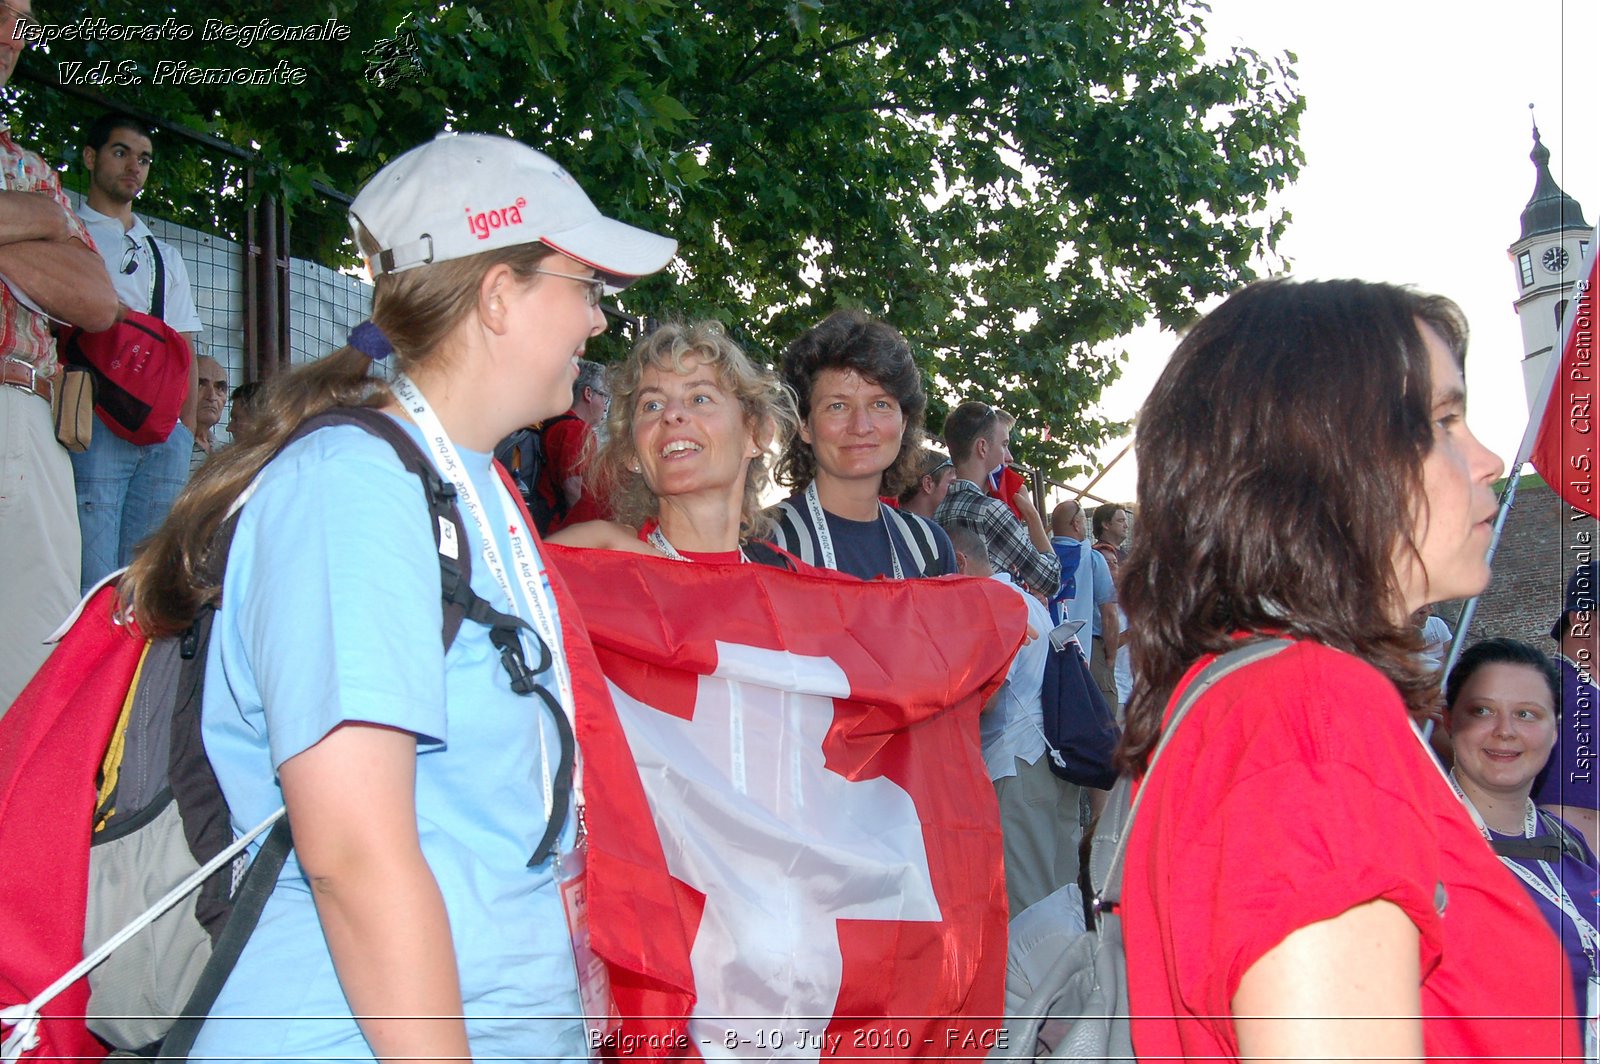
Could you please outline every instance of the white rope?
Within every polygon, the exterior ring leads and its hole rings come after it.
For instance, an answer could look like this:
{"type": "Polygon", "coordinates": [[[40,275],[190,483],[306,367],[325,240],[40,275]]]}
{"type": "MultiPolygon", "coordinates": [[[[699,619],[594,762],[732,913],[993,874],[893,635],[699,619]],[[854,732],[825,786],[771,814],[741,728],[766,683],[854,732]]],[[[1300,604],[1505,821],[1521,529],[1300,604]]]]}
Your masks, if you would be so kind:
{"type": "Polygon", "coordinates": [[[29,1002],[0,1010],[0,1025],[14,1026],[13,1032],[0,1045],[0,1064],[16,1064],[21,1054],[39,1045],[38,1029],[41,1010],[63,991],[85,975],[198,887],[216,871],[227,864],[284,815],[286,809],[280,808],[198,869],[144,912],[103,943],[29,1002]]]}

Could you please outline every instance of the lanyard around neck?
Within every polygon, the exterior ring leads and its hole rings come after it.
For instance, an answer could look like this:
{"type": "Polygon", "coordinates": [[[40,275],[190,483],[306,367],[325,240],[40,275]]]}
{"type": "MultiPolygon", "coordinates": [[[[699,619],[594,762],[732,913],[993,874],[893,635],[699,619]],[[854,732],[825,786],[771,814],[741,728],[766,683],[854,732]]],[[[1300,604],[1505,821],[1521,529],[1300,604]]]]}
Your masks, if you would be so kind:
{"type": "MultiPolygon", "coordinates": [[[[669,559],[686,562],[692,561],[679,552],[667,539],[658,525],[647,537],[647,541],[669,559]]],[[[739,554],[741,563],[749,561],[741,548],[739,554]]]]}
{"type": "MultiPolygon", "coordinates": [[[[559,710],[572,726],[574,701],[571,677],[561,645],[559,627],[544,588],[546,578],[543,564],[528,532],[513,516],[520,513],[503,484],[496,482],[502,514],[507,515],[506,535],[511,549],[512,570],[508,571],[487,513],[474,488],[458,452],[429,403],[413,382],[404,374],[398,374],[391,387],[396,399],[421,430],[424,440],[439,469],[456,490],[457,497],[478,530],[482,558],[515,613],[521,614],[517,595],[512,592],[511,572],[520,584],[532,624],[550,652],[560,698],[559,710]]],[[[541,743],[541,769],[546,808],[553,811],[555,792],[547,748],[541,743]]],[[[577,803],[582,806],[581,782],[576,788],[577,803]]]]}
{"type": "MultiPolygon", "coordinates": [[[[1560,910],[1578,931],[1582,947],[1593,970],[1597,962],[1596,949],[1600,939],[1600,933],[1578,909],[1558,874],[1548,861],[1537,860],[1541,876],[1510,857],[1501,856],[1501,862],[1531,888],[1560,910]]],[[[1452,769],[1446,776],[1447,781],[1486,840],[1492,843],[1493,837],[1480,812],[1465,793],[1452,769]]],[[[1532,839],[1537,835],[1538,821],[1536,809],[1531,799],[1525,799],[1523,838],[1532,839]]]]}
{"type": "MultiPolygon", "coordinates": [[[[814,479],[808,486],[804,494],[807,507],[816,533],[820,557],[824,568],[837,571],[838,567],[825,512],[821,506],[816,483],[814,479]]],[[[885,507],[879,502],[879,519],[888,543],[893,579],[900,580],[905,578],[894,537],[889,528],[887,519],[882,512],[885,507]]]]}

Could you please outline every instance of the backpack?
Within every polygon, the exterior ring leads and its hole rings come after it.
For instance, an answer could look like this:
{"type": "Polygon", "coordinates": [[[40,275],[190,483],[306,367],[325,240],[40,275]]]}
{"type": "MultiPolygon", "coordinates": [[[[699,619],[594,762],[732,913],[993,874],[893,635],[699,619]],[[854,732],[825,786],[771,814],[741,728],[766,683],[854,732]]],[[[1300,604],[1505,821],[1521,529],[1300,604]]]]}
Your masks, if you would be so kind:
{"type": "MultiPolygon", "coordinates": [[[[30,854],[0,878],[0,1002],[34,999],[0,1015],[18,1027],[6,1041],[7,1051],[49,1036],[48,1054],[103,1056],[90,1031],[117,1049],[184,1059],[271,894],[292,845],[288,820],[279,813],[235,841],[228,809],[203,747],[199,718],[215,602],[202,607],[189,630],[147,641],[132,623],[115,618],[115,589],[107,582],[90,595],[69,620],[63,639],[0,724],[0,852],[30,854]],[[157,898],[169,907],[102,960],[82,987],[77,969],[51,984],[60,972],[156,909],[157,898]],[[42,1033],[28,1026],[56,991],[62,996],[42,1033]],[[243,849],[263,831],[268,834],[254,862],[243,849]]],[[[401,463],[423,483],[440,566],[446,651],[466,620],[486,626],[518,693],[532,683],[516,631],[527,622],[496,610],[470,589],[471,559],[454,491],[401,426],[373,408],[337,408],[307,419],[283,446],[328,425],[356,425],[392,445],[401,463]]],[[[206,569],[220,583],[242,501],[236,503],[208,549],[206,569]]]]}
{"type": "Polygon", "coordinates": [[[1095,682],[1077,644],[1070,640],[1059,647],[1052,633],[1040,692],[1042,716],[1041,728],[1049,754],[1051,773],[1068,782],[1104,790],[1112,787],[1117,778],[1113,757],[1121,736],[1111,710],[1095,682]]]}
{"type": "Polygon", "coordinates": [[[517,430],[496,445],[494,456],[507,469],[541,536],[547,535],[552,524],[564,520],[570,509],[562,485],[554,483],[545,445],[545,433],[552,425],[577,416],[569,411],[536,425],[517,430]]]}
{"type": "MultiPolygon", "coordinates": [[[[1127,983],[1126,958],[1118,909],[1122,895],[1122,873],[1128,838],[1145,788],[1130,802],[1132,779],[1122,775],[1116,782],[1092,837],[1089,865],[1090,882],[1096,884],[1092,905],[1093,929],[1077,936],[1020,1006],[1008,1012],[1005,1038],[990,1059],[1134,1062],[1127,983]]],[[[1220,656],[1197,675],[1175,704],[1168,724],[1146,770],[1147,779],[1186,714],[1215,683],[1239,669],[1272,656],[1292,645],[1288,639],[1269,639],[1249,643],[1220,656]]]]}
{"type": "Polygon", "coordinates": [[[153,235],[144,239],[153,261],[149,314],[128,310],[111,329],[91,334],[72,326],[63,327],[58,338],[58,353],[61,363],[88,371],[94,382],[93,401],[103,426],[129,442],[142,446],[166,441],[176,424],[189,384],[188,372],[193,355],[187,340],[164,322],[166,275],[164,260],[153,235]]]}
{"type": "Polygon", "coordinates": [[[1531,839],[1523,838],[1496,838],[1491,841],[1491,848],[1496,855],[1505,858],[1542,860],[1551,863],[1559,862],[1564,856],[1571,856],[1580,861],[1588,862],[1583,846],[1573,831],[1563,820],[1541,809],[1537,811],[1539,821],[1544,830],[1544,834],[1531,839]]]}
{"type": "Polygon", "coordinates": [[[87,369],[95,380],[94,401],[102,426],[139,447],[163,442],[171,435],[188,391],[191,350],[186,339],[157,317],[128,310],[109,330],[92,333],[70,326],[63,328],[57,343],[61,363],[87,369]]]}

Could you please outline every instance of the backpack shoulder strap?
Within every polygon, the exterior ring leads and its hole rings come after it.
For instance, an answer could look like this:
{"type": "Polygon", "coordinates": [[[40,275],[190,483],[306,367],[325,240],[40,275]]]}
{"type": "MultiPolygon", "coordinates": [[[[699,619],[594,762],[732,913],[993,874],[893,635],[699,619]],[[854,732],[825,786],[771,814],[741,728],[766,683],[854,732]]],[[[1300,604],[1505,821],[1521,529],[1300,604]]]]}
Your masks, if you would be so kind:
{"type": "Polygon", "coordinates": [[[147,235],[146,241],[152,256],[153,272],[150,315],[164,322],[165,296],[165,264],[153,235],[147,235]]]}
{"type": "Polygon", "coordinates": [[[1573,829],[1560,818],[1545,810],[1539,810],[1538,815],[1547,832],[1559,840],[1561,855],[1571,856],[1581,861],[1585,859],[1583,846],[1573,829]]]}
{"type": "Polygon", "coordinates": [[[901,538],[915,558],[917,575],[925,577],[937,575],[938,561],[936,544],[932,535],[923,523],[924,519],[915,514],[906,514],[893,507],[880,503],[880,510],[885,516],[890,526],[898,530],[901,538]]]}
{"type": "Polygon", "coordinates": [[[454,486],[443,478],[412,438],[394,419],[372,407],[336,407],[307,418],[286,440],[284,447],[320,429],[336,425],[353,425],[388,443],[405,469],[419,478],[423,488],[441,571],[441,590],[444,607],[443,642],[448,651],[478,596],[471,591],[471,551],[466,549],[467,541],[454,486]]]}
{"type": "Polygon", "coordinates": [[[273,825],[255,858],[251,861],[234,898],[233,910],[181,1012],[161,1042],[160,1058],[187,1061],[195,1040],[260,918],[293,846],[288,817],[284,815],[273,825]]]}
{"type": "MultiPolygon", "coordinates": [[[[1115,784],[1091,848],[1091,883],[1099,883],[1093,903],[1096,910],[1114,906],[1120,902],[1123,865],[1127,843],[1138,807],[1149,789],[1142,785],[1130,803],[1131,779],[1125,774],[1115,784]],[[1099,854],[1109,853],[1109,858],[1103,866],[1099,854]]],[[[1220,680],[1238,670],[1271,657],[1292,645],[1289,639],[1272,638],[1255,641],[1221,654],[1197,675],[1177,699],[1160,741],[1151,756],[1144,777],[1146,782],[1183,719],[1204,694],[1220,680]]]]}

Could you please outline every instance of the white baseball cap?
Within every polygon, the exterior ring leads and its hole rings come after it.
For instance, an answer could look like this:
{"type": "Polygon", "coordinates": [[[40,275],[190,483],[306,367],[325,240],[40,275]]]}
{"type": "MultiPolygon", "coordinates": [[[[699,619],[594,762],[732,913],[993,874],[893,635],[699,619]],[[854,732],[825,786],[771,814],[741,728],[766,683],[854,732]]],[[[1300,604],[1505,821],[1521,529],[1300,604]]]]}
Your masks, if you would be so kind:
{"type": "Polygon", "coordinates": [[[367,262],[373,277],[495,249],[539,242],[593,268],[617,288],[663,268],[675,254],[676,241],[602,216],[569,173],[544,154],[517,141],[496,136],[444,133],[399,157],[379,171],[358,194],[350,209],[351,222],[361,224],[381,247],[367,262]]]}

